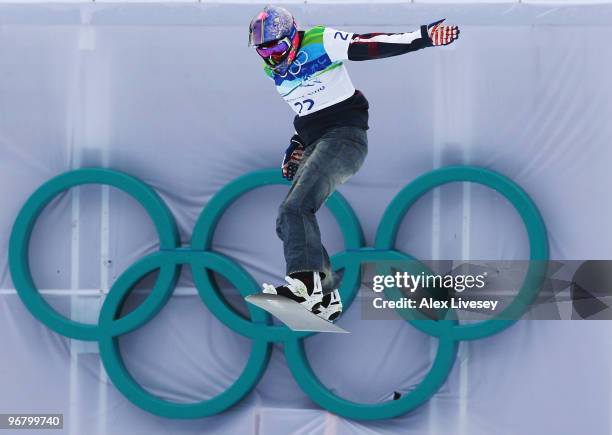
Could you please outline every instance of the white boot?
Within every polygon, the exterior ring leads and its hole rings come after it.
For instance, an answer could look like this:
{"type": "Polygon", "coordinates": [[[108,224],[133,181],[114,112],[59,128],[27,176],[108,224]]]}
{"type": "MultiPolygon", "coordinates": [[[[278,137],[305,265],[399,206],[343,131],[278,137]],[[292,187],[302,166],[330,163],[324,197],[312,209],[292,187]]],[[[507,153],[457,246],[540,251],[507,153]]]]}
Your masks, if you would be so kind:
{"type": "Polygon", "coordinates": [[[275,287],[269,284],[263,283],[263,293],[281,295],[296,301],[302,305],[307,309],[314,312],[312,308],[317,309],[323,298],[321,280],[319,272],[314,272],[313,280],[314,284],[312,293],[309,294],[306,286],[301,280],[287,276],[285,277],[286,285],[275,287]]]}
{"type": "Polygon", "coordinates": [[[312,310],[318,316],[328,321],[332,322],[339,317],[342,312],[342,302],[338,290],[334,290],[334,291],[330,293],[323,296],[320,304],[312,310]]]}

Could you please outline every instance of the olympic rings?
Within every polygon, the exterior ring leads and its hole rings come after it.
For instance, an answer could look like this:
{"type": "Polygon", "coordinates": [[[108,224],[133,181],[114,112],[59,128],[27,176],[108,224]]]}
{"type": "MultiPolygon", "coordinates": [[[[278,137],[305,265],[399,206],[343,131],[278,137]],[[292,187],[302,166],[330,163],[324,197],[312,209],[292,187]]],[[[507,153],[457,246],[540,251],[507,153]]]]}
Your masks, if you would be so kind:
{"type": "MultiPolygon", "coordinates": [[[[293,332],[285,326],[272,325],[269,314],[253,306],[248,306],[249,320],[229,306],[209,273],[220,273],[245,296],[260,291],[259,286],[245,269],[230,258],[210,251],[217,223],[229,206],[248,191],[267,185],[289,183],[281,178],[276,169],[253,172],[238,178],[224,187],[209,202],[196,221],[190,248],[179,247],[178,231],[173,216],[161,198],[148,186],[134,177],[113,170],[93,168],[67,172],[46,182],[26,201],[14,224],[9,245],[9,266],[14,284],[21,299],[32,314],[49,328],[65,336],[83,340],[98,341],[101,359],[108,375],[116,387],[135,405],[154,414],[170,418],[193,419],[217,414],[237,403],[255,387],[266,369],[274,342],[283,342],[288,366],[298,385],[317,404],[343,417],[364,420],[391,418],[413,410],[431,397],[445,381],[453,366],[459,341],[487,337],[509,327],[514,321],[496,319],[460,326],[453,314],[439,321],[408,319],[411,324],[423,332],[438,338],[438,349],[432,367],[418,386],[398,400],[374,404],[354,403],[335,395],[322,384],[312,370],[305,354],[303,339],[312,334],[293,332]],[[69,188],[85,184],[106,184],[122,190],[138,201],[152,219],[160,239],[160,251],[147,256],[128,267],[114,283],[102,306],[97,325],[76,322],[57,313],[40,295],[31,276],[28,253],[32,229],[44,207],[56,196],[69,188]],[[238,378],[227,390],[211,399],[196,403],[186,404],[166,401],[144,390],[127,371],[120,353],[117,337],[139,328],[152,319],[165,306],[173,291],[183,264],[191,265],[198,295],[216,317],[228,327],[254,341],[246,367],[238,378]],[[153,270],[161,270],[151,293],[139,307],[119,319],[120,309],[135,283],[153,270]]],[[[532,262],[518,295],[502,314],[510,319],[518,319],[535,297],[543,281],[545,272],[544,261],[548,259],[548,244],[545,226],[535,205],[519,186],[505,177],[489,170],[467,166],[437,169],[419,177],[402,189],[386,209],[376,234],[375,248],[365,247],[362,229],[348,202],[337,191],[325,202],[339,224],[345,243],[345,250],[331,258],[334,270],[344,269],[344,276],[339,289],[345,306],[349,306],[359,289],[361,264],[371,262],[415,259],[394,249],[396,234],[403,217],[416,200],[432,189],[446,183],[462,181],[480,183],[497,191],[509,200],[519,213],[525,225],[530,243],[530,257],[532,262]]]]}

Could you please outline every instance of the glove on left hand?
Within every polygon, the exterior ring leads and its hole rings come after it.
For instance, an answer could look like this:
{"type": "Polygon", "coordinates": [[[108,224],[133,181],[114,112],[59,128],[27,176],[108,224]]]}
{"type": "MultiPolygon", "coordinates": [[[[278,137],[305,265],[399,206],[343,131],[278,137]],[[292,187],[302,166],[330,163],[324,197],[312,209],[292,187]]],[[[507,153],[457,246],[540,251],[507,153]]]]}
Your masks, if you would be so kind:
{"type": "Polygon", "coordinates": [[[299,165],[303,157],[304,145],[301,140],[297,134],[291,138],[290,144],[285,153],[281,167],[282,171],[282,176],[288,180],[292,181],[299,167],[299,165]]]}

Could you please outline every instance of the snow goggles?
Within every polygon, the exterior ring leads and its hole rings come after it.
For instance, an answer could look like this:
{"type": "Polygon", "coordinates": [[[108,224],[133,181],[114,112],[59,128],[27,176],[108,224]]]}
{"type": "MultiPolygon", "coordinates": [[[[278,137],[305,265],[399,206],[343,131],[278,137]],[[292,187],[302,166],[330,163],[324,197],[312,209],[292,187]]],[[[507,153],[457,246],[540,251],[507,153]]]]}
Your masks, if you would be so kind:
{"type": "Polygon", "coordinates": [[[265,60],[269,63],[274,64],[279,64],[286,56],[289,52],[291,48],[291,41],[288,36],[284,38],[267,43],[256,46],[256,50],[259,55],[265,60]]]}

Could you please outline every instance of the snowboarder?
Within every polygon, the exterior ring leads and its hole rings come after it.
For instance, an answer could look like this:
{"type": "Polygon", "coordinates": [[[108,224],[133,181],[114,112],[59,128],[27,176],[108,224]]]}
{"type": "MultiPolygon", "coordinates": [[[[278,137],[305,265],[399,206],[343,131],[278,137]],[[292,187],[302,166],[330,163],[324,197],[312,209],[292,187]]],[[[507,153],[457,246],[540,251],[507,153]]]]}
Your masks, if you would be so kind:
{"type": "Polygon", "coordinates": [[[300,31],[292,14],[282,7],[267,6],[250,22],[249,43],[263,60],[265,73],[273,80],[280,95],[296,113],[294,120],[295,132],[285,153],[281,167],[283,177],[292,180],[292,186],[280,207],[276,223],[277,234],[282,241],[286,263],[286,284],[279,286],[263,284],[263,292],[285,296],[298,302],[306,308],[326,320],[333,321],[342,313],[342,304],[330,265],[329,256],[323,245],[315,214],[329,196],[361,167],[367,153],[368,102],[363,94],[354,88],[343,61],[361,61],[395,56],[432,46],[448,45],[459,37],[459,27],[442,24],[444,20],[422,26],[416,31],[404,33],[379,33],[357,34],[322,26],[300,31]]]}

